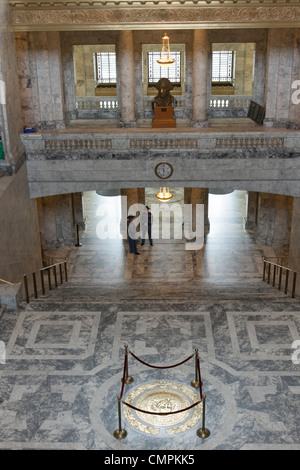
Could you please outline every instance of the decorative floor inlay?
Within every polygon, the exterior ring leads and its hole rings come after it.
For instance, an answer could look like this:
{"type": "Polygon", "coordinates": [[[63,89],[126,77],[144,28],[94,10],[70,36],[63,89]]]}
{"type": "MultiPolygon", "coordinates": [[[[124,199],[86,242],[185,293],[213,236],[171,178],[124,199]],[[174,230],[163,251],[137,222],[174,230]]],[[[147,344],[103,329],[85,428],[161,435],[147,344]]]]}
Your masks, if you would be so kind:
{"type": "Polygon", "coordinates": [[[129,393],[125,399],[125,403],[134,406],[136,410],[131,408],[125,404],[123,408],[125,417],[130,424],[135,428],[145,433],[156,435],[165,433],[169,435],[183,432],[198,424],[202,414],[202,402],[187,410],[185,409],[200,401],[199,395],[183,384],[167,381],[155,381],[138,387],[129,393]],[[147,411],[144,413],[136,409],[147,411]],[[163,415],[159,413],[169,413],[173,413],[163,415]],[[180,412],[178,410],[186,410],[180,412]]]}

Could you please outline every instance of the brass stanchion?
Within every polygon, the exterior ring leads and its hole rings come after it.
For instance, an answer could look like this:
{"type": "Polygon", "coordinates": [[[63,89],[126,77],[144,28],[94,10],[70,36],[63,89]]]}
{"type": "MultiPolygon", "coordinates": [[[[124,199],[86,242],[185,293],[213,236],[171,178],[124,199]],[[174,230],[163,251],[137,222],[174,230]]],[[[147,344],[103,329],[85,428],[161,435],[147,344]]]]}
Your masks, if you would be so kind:
{"type": "Polygon", "coordinates": [[[195,379],[191,381],[191,386],[195,388],[199,388],[200,384],[199,385],[198,368],[198,361],[199,357],[198,353],[198,349],[195,349],[195,379]]]}
{"type": "MultiPolygon", "coordinates": [[[[125,375],[124,382],[125,384],[129,384],[133,382],[135,380],[130,376],[128,374],[128,347],[129,346],[125,345],[125,356],[126,364],[125,375]]],[[[120,380],[123,381],[123,378],[120,380]]]]}
{"type": "Polygon", "coordinates": [[[206,395],[203,395],[202,401],[203,405],[202,414],[202,428],[199,428],[197,431],[197,436],[202,438],[206,438],[210,436],[210,432],[209,429],[205,428],[205,403],[206,395]]]}
{"type": "Polygon", "coordinates": [[[121,398],[122,397],[118,396],[118,413],[119,427],[118,429],[114,431],[114,437],[117,439],[122,439],[126,437],[127,435],[127,431],[124,429],[122,429],[121,422],[121,398]]]}

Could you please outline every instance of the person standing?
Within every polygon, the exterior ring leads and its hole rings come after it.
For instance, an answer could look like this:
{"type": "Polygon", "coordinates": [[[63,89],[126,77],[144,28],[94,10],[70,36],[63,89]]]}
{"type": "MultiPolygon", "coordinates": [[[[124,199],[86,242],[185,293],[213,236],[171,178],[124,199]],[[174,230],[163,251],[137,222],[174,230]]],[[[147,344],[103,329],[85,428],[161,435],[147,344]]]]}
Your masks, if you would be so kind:
{"type": "Polygon", "coordinates": [[[133,221],[135,218],[136,217],[132,215],[128,215],[127,220],[127,234],[129,245],[129,247],[130,253],[133,253],[137,255],[141,254],[137,251],[136,240],[134,237],[135,231],[132,226],[130,228],[130,225],[133,221]]]}
{"type": "Polygon", "coordinates": [[[153,246],[152,235],[152,228],[153,216],[150,211],[150,208],[147,206],[145,206],[145,212],[141,214],[142,235],[142,237],[141,245],[142,245],[146,244],[145,243],[146,234],[148,233],[149,242],[151,246],[153,246]]]}

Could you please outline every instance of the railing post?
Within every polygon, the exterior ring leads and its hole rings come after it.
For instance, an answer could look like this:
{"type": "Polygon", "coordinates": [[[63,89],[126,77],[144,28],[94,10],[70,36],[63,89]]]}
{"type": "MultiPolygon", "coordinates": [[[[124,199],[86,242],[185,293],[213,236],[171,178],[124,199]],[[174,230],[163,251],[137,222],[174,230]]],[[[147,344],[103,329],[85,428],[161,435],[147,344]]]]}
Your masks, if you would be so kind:
{"type": "Polygon", "coordinates": [[[288,288],[289,272],[289,270],[286,270],[286,274],[285,289],[285,294],[287,294],[288,288]]]}
{"type": "Polygon", "coordinates": [[[263,259],[263,281],[265,281],[265,277],[266,265],[266,261],[267,260],[263,259]]]}
{"type": "Polygon", "coordinates": [[[199,356],[197,347],[195,350],[195,378],[190,382],[191,386],[195,388],[199,388],[200,386],[200,384],[199,380],[200,380],[198,376],[198,366],[197,368],[199,356]]]}
{"type": "Polygon", "coordinates": [[[114,431],[114,437],[117,439],[124,439],[127,435],[127,431],[124,429],[122,429],[121,418],[121,397],[119,396],[117,397],[118,401],[118,420],[119,426],[118,424],[118,429],[114,431]]]}
{"type": "Polygon", "coordinates": [[[63,280],[62,269],[62,265],[60,262],[59,266],[60,276],[60,280],[61,284],[63,284],[63,280]]]}
{"type": "Polygon", "coordinates": [[[48,281],[49,290],[52,290],[51,281],[51,276],[50,269],[47,269],[48,281]]]}
{"type": "Polygon", "coordinates": [[[35,271],[34,273],[32,273],[33,279],[34,295],[36,299],[38,297],[37,292],[36,276],[35,271]]]}
{"type": "Polygon", "coordinates": [[[276,273],[276,265],[274,265],[273,272],[273,287],[275,287],[276,273]]]}
{"type": "Polygon", "coordinates": [[[67,267],[67,261],[64,262],[65,268],[65,278],[66,282],[68,282],[68,278],[67,267]]]}
{"type": "Polygon", "coordinates": [[[297,278],[297,274],[298,273],[294,272],[293,281],[292,296],[293,299],[295,297],[296,283],[297,278]]]}
{"type": "Polygon", "coordinates": [[[282,274],[282,267],[280,267],[279,278],[279,280],[278,289],[281,290],[282,274]]]}
{"type": "Polygon", "coordinates": [[[198,429],[196,433],[198,437],[205,438],[209,437],[210,436],[210,432],[209,429],[205,428],[205,407],[206,395],[203,395],[202,402],[203,407],[202,410],[202,428],[198,429]]]}
{"type": "Polygon", "coordinates": [[[271,265],[272,264],[268,263],[268,285],[270,283],[270,279],[271,269],[271,265]]]}
{"type": "Polygon", "coordinates": [[[55,287],[59,286],[58,285],[57,280],[57,276],[56,267],[54,264],[53,268],[54,276],[55,283],[55,287]]]}
{"type": "Polygon", "coordinates": [[[28,284],[27,277],[25,274],[24,279],[24,284],[25,290],[26,302],[29,303],[29,297],[28,284]]]}
{"type": "Polygon", "coordinates": [[[45,290],[44,279],[44,272],[41,268],[40,273],[41,283],[42,289],[42,293],[45,294],[45,290]]]}

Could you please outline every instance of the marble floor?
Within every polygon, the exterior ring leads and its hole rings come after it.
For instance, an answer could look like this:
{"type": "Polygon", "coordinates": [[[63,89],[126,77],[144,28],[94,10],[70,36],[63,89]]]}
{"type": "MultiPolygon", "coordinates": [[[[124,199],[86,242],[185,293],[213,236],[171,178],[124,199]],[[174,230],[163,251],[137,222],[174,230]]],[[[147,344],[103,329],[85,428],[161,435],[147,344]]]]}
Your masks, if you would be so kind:
{"type": "MultiPolygon", "coordinates": [[[[95,193],[84,193],[86,231],[79,233],[82,246],[62,248],[48,255],[69,258],[69,281],[28,304],[23,302],[18,310],[5,310],[0,319],[1,340],[5,345],[6,358],[0,364],[0,449],[50,449],[124,451],[149,450],[196,453],[201,450],[300,450],[300,358],[292,344],[300,339],[300,302],[262,282],[262,256],[282,256],[282,251],[254,243],[251,234],[244,230],[246,195],[239,190],[225,195],[210,194],[210,230],[203,249],[195,251],[186,250],[184,239],[154,240],[154,246],[139,246],[140,257],[129,253],[127,242],[121,238],[101,239],[96,234],[103,207],[108,199],[95,193]],[[197,432],[202,426],[202,415],[198,405],[160,422],[126,405],[121,405],[121,428],[127,431],[125,439],[115,439],[114,432],[120,428],[118,417],[118,396],[137,408],[151,402],[162,407],[185,407],[199,399],[200,390],[190,385],[196,374],[195,349],[199,351],[202,393],[206,395],[205,426],[211,431],[208,438],[198,437],[197,432]],[[135,380],[122,386],[126,345],[128,345],[128,375],[135,380]],[[167,397],[164,403],[152,394],[155,387],[163,391],[167,397]]],[[[110,198],[110,214],[117,219],[120,214],[117,198],[110,198]]],[[[152,204],[152,192],[146,194],[146,202],[152,204]]]]}

